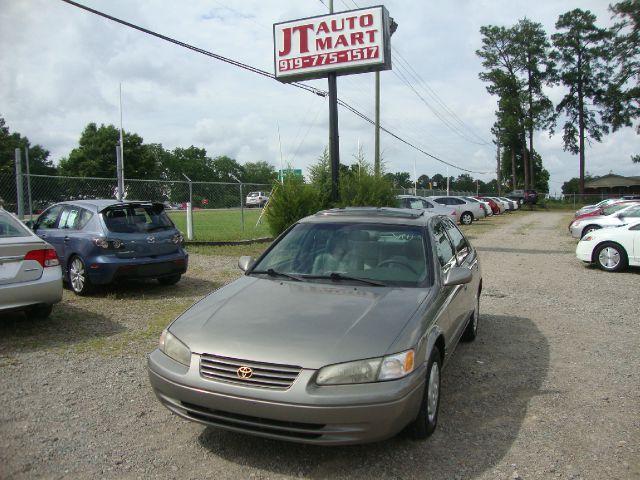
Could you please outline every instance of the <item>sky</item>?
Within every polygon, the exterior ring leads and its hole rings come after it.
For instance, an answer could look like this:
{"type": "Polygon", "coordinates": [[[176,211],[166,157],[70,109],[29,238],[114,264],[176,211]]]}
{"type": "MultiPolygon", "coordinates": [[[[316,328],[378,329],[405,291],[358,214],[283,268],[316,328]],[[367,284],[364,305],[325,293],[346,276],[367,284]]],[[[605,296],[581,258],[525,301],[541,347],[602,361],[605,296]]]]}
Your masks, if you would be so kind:
{"type": "MultiPolygon", "coordinates": [[[[280,169],[280,165],[307,170],[328,146],[328,99],[230,65],[126,27],[57,0],[0,0],[0,113],[10,128],[49,150],[55,164],[70,153],[88,123],[120,125],[120,87],[122,91],[122,124],[125,131],[138,133],[146,143],[160,143],[167,149],[194,145],[206,149],[210,157],[228,155],[240,163],[266,161],[280,169]]],[[[440,159],[474,172],[472,176],[487,182],[495,177],[496,154],[490,131],[495,120],[496,98],[488,94],[478,75],[483,69],[475,51],[481,47],[480,26],[489,25],[513,26],[522,17],[541,23],[550,35],[560,14],[576,8],[592,10],[601,26],[612,25],[607,0],[390,0],[383,4],[399,26],[391,40],[393,52],[392,70],[381,72],[381,124],[392,132],[440,159]],[[408,78],[426,103],[401,79],[408,78]]],[[[329,0],[268,1],[194,0],[171,2],[156,0],[78,0],[82,4],[197,47],[273,73],[273,24],[328,13],[329,0]]],[[[629,127],[604,138],[603,143],[591,143],[586,152],[586,171],[591,174],[640,175],[640,165],[631,163],[630,156],[638,152],[638,135],[629,127]]],[[[536,132],[533,146],[542,156],[544,166],[550,173],[549,193],[560,193],[562,183],[578,175],[578,157],[563,150],[561,133],[536,132]]],[[[380,141],[385,171],[446,175],[448,167],[383,133],[380,141]]],[[[352,164],[359,147],[368,161],[373,162],[374,127],[341,107],[339,111],[340,163],[352,164]]],[[[338,97],[374,119],[374,73],[338,77],[338,97]]],[[[360,0],[334,0],[335,12],[378,5],[360,0]]],[[[562,87],[547,90],[555,104],[563,95],[562,87]]],[[[327,91],[327,79],[307,81],[313,86],[327,91]]],[[[456,177],[464,171],[449,166],[447,174],[456,177]]]]}

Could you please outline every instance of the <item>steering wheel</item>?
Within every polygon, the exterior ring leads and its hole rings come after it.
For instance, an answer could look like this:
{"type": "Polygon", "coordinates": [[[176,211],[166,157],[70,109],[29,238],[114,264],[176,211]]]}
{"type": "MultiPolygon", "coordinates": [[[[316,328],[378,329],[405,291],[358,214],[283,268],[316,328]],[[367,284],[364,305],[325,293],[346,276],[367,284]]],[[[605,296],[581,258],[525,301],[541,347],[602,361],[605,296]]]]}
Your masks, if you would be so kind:
{"type": "Polygon", "coordinates": [[[376,265],[376,267],[379,267],[390,264],[396,264],[401,266],[409,270],[413,273],[417,275],[418,273],[411,264],[401,260],[392,259],[388,259],[381,262],[376,265]]]}

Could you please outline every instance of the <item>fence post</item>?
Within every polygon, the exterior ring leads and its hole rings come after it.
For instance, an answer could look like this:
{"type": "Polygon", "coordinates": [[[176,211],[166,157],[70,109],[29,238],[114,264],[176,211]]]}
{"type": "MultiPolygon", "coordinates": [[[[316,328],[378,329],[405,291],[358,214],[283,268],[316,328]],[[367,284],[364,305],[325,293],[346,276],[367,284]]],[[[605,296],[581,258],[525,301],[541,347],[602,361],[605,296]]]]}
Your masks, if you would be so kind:
{"type": "Polygon", "coordinates": [[[192,182],[190,178],[183,173],[181,174],[187,179],[189,187],[189,201],[187,205],[187,236],[188,240],[193,240],[193,215],[192,208],[193,204],[192,193],[192,182]]]}
{"type": "Polygon", "coordinates": [[[241,228],[243,236],[244,238],[244,223],[245,225],[244,218],[244,209],[243,188],[243,184],[239,182],[240,198],[241,219],[241,228]]]}
{"type": "Polygon", "coordinates": [[[23,209],[23,181],[22,174],[21,153],[21,149],[16,147],[15,152],[15,164],[16,186],[17,190],[16,191],[17,215],[19,219],[23,219],[24,214],[23,209]]]}
{"type": "Polygon", "coordinates": [[[29,156],[28,145],[25,149],[26,168],[27,184],[28,203],[29,213],[29,218],[32,222],[33,218],[32,195],[31,190],[30,166],[29,163],[29,156]]]}

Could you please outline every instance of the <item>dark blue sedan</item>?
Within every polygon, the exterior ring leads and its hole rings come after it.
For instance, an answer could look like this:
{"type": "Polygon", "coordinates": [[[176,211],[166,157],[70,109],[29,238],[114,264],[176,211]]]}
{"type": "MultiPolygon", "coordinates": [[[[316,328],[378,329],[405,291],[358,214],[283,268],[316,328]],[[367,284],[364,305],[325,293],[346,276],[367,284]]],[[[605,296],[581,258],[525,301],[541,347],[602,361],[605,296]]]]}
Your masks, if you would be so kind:
{"type": "Polygon", "coordinates": [[[80,200],[59,203],[50,207],[41,214],[33,226],[35,233],[55,247],[62,264],[64,278],[76,294],[82,295],[88,293],[92,286],[108,284],[121,279],[138,278],[156,278],[161,284],[170,285],[177,283],[188,268],[188,255],[183,246],[183,237],[165,212],[162,203],[108,200],[80,200]]]}

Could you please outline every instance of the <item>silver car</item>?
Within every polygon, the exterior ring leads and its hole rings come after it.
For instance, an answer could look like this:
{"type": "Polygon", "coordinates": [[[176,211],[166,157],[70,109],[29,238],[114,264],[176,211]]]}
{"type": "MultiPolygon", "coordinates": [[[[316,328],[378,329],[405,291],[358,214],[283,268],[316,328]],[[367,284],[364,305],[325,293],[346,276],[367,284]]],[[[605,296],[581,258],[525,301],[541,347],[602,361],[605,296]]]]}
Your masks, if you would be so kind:
{"type": "Polygon", "coordinates": [[[24,310],[30,318],[46,318],[51,313],[53,305],[62,299],[62,274],[60,264],[54,248],[37,236],[16,218],[0,207],[0,313],[17,310],[24,310]]]}
{"type": "Polygon", "coordinates": [[[428,213],[448,216],[453,221],[457,223],[458,222],[457,209],[450,207],[446,207],[424,197],[409,195],[398,195],[397,197],[400,208],[404,208],[424,210],[428,213]]]}
{"type": "Polygon", "coordinates": [[[150,382],[160,402],[180,417],[210,426],[274,439],[325,445],[371,442],[391,437],[408,426],[415,438],[426,438],[436,429],[441,393],[441,374],[460,340],[472,341],[477,335],[482,277],[477,253],[453,222],[445,217],[412,210],[381,208],[350,208],[325,211],[299,221],[278,238],[260,258],[240,257],[239,266],[246,273],[239,279],[204,298],[172,322],[162,334],[159,347],[147,357],[150,382]]]}
{"type": "Polygon", "coordinates": [[[426,198],[444,206],[456,208],[460,224],[469,225],[475,220],[480,219],[485,217],[485,213],[480,204],[476,202],[472,202],[461,197],[447,196],[431,196],[426,198]]]}
{"type": "Polygon", "coordinates": [[[608,215],[584,217],[580,219],[576,219],[570,224],[569,229],[573,238],[579,239],[591,232],[603,228],[616,227],[624,225],[636,220],[640,219],[640,204],[625,204],[624,207],[608,215]]]}

